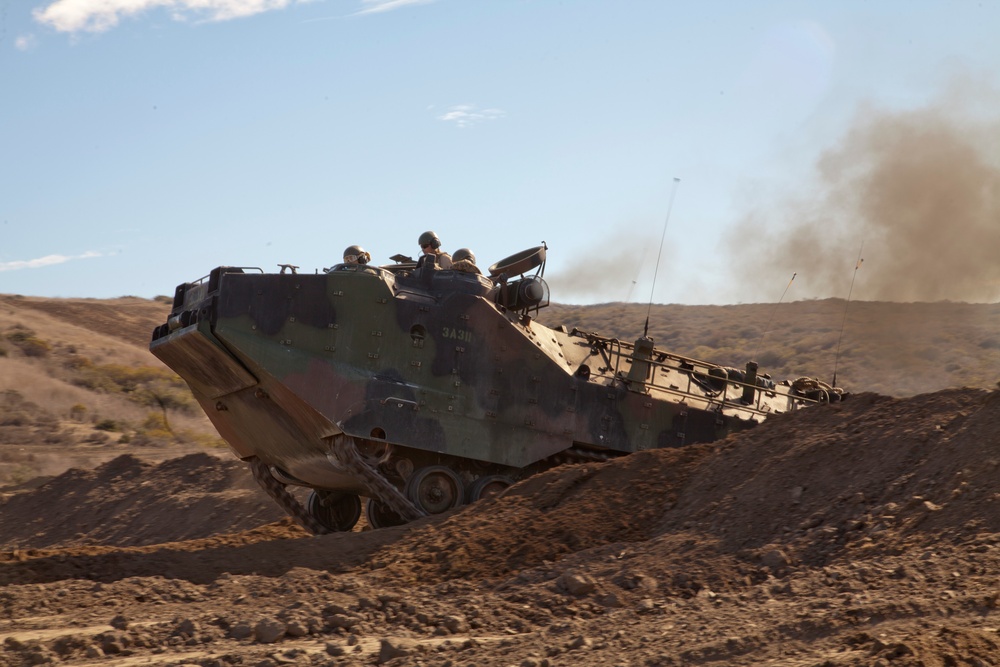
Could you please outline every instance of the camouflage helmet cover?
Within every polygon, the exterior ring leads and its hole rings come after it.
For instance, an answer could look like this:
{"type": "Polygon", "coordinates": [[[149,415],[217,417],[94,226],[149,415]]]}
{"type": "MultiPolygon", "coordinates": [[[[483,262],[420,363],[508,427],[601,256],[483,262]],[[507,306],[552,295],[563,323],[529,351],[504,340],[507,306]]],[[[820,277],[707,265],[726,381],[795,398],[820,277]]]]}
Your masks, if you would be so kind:
{"type": "Polygon", "coordinates": [[[428,245],[435,249],[440,248],[441,244],[440,239],[434,231],[426,231],[419,236],[418,245],[421,247],[428,245]]]}
{"type": "Polygon", "coordinates": [[[460,248],[453,253],[452,256],[453,261],[455,262],[463,260],[467,260],[473,264],[477,263],[474,253],[470,249],[466,248],[460,248]]]}

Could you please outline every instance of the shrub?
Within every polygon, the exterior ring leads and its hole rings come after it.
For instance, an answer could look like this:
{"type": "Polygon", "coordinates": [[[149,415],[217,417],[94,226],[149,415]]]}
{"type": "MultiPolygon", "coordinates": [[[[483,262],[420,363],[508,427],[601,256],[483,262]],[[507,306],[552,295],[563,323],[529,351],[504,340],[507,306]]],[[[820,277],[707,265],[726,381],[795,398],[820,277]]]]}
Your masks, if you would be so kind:
{"type": "Polygon", "coordinates": [[[64,366],[72,370],[79,370],[93,367],[93,363],[89,358],[75,354],[71,354],[64,362],[64,366]]]}
{"type": "Polygon", "coordinates": [[[146,366],[136,367],[117,364],[109,364],[97,365],[82,357],[69,359],[64,365],[78,372],[69,380],[73,385],[108,394],[125,394],[129,400],[146,407],[157,407],[164,411],[170,409],[190,413],[196,412],[196,403],[187,385],[178,375],[164,368],[146,366]]]}
{"type": "Polygon", "coordinates": [[[177,439],[168,422],[165,414],[158,412],[150,412],[138,429],[137,435],[144,436],[153,440],[171,440],[177,439]]]}
{"type": "Polygon", "coordinates": [[[6,333],[6,338],[15,344],[22,341],[35,336],[35,332],[21,325],[14,325],[11,330],[6,333]]]}
{"type": "Polygon", "coordinates": [[[160,413],[150,412],[142,424],[142,428],[147,431],[155,431],[159,430],[166,431],[170,430],[165,417],[160,413]]]}
{"type": "Polygon", "coordinates": [[[30,357],[43,357],[47,355],[51,349],[50,344],[46,341],[37,337],[31,330],[20,328],[6,334],[6,338],[20,348],[24,355],[30,357]]]}
{"type": "Polygon", "coordinates": [[[114,431],[116,432],[121,430],[121,426],[116,420],[110,419],[101,419],[95,423],[94,428],[98,430],[107,431],[114,431]]]}
{"type": "Polygon", "coordinates": [[[20,392],[14,389],[6,389],[0,396],[4,404],[11,405],[17,405],[24,402],[24,397],[20,392]]]}
{"type": "Polygon", "coordinates": [[[0,426],[21,426],[30,425],[32,421],[31,417],[27,414],[21,411],[5,413],[4,415],[0,416],[0,426]]]}
{"type": "Polygon", "coordinates": [[[103,444],[109,441],[110,438],[106,432],[92,432],[84,438],[83,442],[91,444],[103,444]]]}
{"type": "Polygon", "coordinates": [[[56,430],[51,432],[44,437],[44,443],[52,445],[58,444],[71,445],[73,444],[73,439],[66,434],[65,432],[56,430]]]}
{"type": "Polygon", "coordinates": [[[110,379],[94,373],[86,373],[71,380],[72,384],[83,388],[105,393],[117,393],[120,388],[110,379]]]}

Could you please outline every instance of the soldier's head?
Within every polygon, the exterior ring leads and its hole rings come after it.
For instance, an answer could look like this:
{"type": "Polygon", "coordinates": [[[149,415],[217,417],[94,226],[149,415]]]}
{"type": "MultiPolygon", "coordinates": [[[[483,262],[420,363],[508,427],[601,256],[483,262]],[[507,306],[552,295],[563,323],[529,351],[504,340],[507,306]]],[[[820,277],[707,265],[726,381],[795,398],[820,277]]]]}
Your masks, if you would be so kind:
{"type": "Polygon", "coordinates": [[[462,260],[466,260],[472,264],[476,264],[476,259],[474,254],[469,248],[461,248],[452,253],[452,258],[455,263],[462,260]]]}
{"type": "Polygon", "coordinates": [[[344,264],[355,264],[366,265],[370,260],[370,256],[360,245],[352,245],[345,249],[343,257],[344,264]]]}
{"type": "Polygon", "coordinates": [[[418,243],[425,254],[434,254],[441,246],[441,242],[435,232],[431,231],[426,231],[419,236],[418,243]]]}

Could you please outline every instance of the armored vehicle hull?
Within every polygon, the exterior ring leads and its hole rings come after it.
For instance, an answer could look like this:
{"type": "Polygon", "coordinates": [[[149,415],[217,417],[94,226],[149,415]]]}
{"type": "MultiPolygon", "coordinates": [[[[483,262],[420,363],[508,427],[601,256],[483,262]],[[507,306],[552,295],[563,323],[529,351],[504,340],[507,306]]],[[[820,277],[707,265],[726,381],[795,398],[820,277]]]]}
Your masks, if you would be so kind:
{"type": "Polygon", "coordinates": [[[544,262],[544,249],[538,247],[491,268],[491,276],[435,268],[338,266],[325,273],[307,274],[219,267],[204,279],[178,286],[169,320],[154,331],[150,350],[188,382],[200,405],[239,458],[249,461],[259,482],[297,520],[315,533],[350,529],[359,518],[364,496],[368,521],[375,527],[397,524],[494,494],[521,478],[564,461],[600,460],[641,450],[710,441],[757,424],[767,416],[841,398],[841,392],[814,380],[774,383],[750,364],[744,373],[659,350],[648,337],[629,343],[591,333],[542,326],[531,315],[547,303],[547,289],[540,277],[507,280],[544,262]],[[287,485],[313,488],[306,506],[299,504],[287,485]]]}

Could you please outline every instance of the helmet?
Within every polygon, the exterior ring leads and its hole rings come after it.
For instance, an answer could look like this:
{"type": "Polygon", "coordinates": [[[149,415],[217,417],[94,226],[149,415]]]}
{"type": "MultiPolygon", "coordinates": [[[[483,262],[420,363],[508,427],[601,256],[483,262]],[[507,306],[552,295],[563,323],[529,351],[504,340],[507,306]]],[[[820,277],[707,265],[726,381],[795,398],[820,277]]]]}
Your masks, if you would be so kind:
{"type": "Polygon", "coordinates": [[[418,243],[422,249],[426,244],[436,251],[441,246],[441,242],[435,232],[431,231],[426,231],[419,236],[418,243]]]}
{"type": "Polygon", "coordinates": [[[360,245],[352,245],[345,249],[343,256],[344,262],[350,264],[356,263],[359,264],[367,264],[370,260],[370,256],[360,245]]]}
{"type": "Polygon", "coordinates": [[[461,248],[452,253],[452,260],[455,262],[463,260],[466,260],[474,264],[476,263],[476,259],[474,253],[470,249],[466,248],[461,248]]]}

